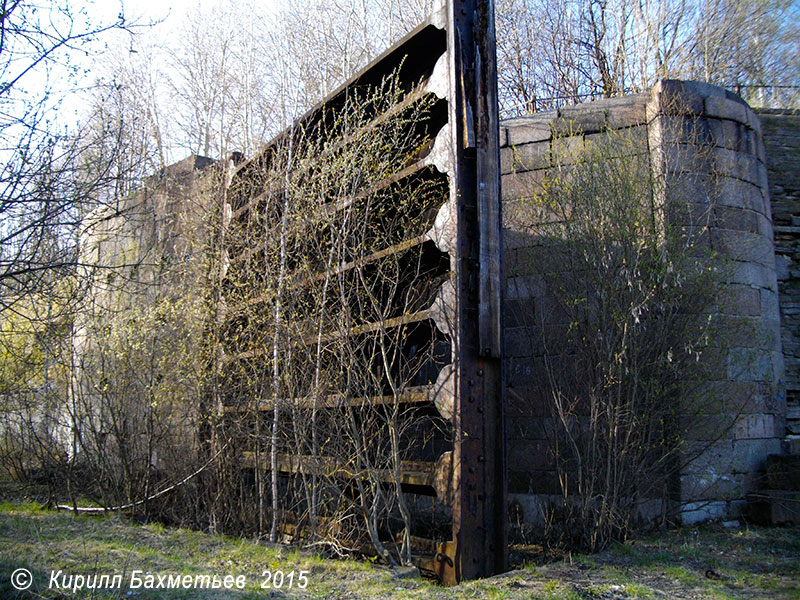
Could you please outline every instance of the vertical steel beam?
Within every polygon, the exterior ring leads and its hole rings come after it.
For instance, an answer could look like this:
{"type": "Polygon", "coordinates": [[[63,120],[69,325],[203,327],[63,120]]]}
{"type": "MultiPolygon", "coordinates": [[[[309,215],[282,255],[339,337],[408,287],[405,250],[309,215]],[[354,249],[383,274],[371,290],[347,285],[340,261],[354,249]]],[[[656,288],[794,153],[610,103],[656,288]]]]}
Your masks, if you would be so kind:
{"type": "Polygon", "coordinates": [[[456,409],[454,419],[454,489],[452,555],[452,573],[445,577],[445,582],[486,576],[503,571],[507,563],[505,510],[507,489],[504,447],[502,361],[502,249],[500,204],[499,140],[494,21],[494,2],[490,0],[449,0],[448,50],[451,62],[451,121],[455,169],[457,241],[456,266],[457,305],[456,309],[457,351],[456,409]]]}

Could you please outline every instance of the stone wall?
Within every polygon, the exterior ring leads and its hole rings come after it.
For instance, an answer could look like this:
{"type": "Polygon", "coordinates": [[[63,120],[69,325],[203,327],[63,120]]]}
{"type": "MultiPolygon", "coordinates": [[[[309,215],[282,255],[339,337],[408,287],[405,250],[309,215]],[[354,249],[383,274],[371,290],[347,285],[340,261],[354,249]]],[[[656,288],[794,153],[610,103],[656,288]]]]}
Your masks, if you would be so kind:
{"type": "Polygon", "coordinates": [[[800,454],[800,116],[797,112],[761,110],[759,114],[765,147],[774,230],[776,262],[780,307],[782,344],[786,366],[787,424],[787,439],[790,451],[800,454]]]}
{"type": "MultiPolygon", "coordinates": [[[[500,132],[506,269],[506,349],[509,492],[523,521],[538,522],[549,498],[561,493],[547,439],[550,412],[543,363],[547,353],[536,340],[541,338],[541,328],[559,325],[561,317],[537,267],[553,248],[533,239],[523,224],[531,215],[525,204],[532,188],[557,161],[562,164],[611,132],[624,141],[625,153],[641,158],[652,173],[663,175],[669,185],[678,186],[691,200],[686,211],[668,216],[672,224],[698,233],[700,243],[724,262],[726,283],[713,311],[729,335],[712,340],[705,360],[714,361],[711,370],[716,376],[705,384],[721,402],[694,423],[688,432],[690,451],[701,455],[681,471],[680,482],[673,482],[671,494],[678,499],[683,522],[738,514],[768,454],[779,452],[786,410],[780,388],[784,370],[779,329],[777,285],[772,239],[772,227],[760,121],[739,97],[714,86],[692,82],[662,81],[648,94],[605,100],[504,122],[500,132]]],[[[656,500],[643,512],[653,517],[666,506],[656,500]]]]}

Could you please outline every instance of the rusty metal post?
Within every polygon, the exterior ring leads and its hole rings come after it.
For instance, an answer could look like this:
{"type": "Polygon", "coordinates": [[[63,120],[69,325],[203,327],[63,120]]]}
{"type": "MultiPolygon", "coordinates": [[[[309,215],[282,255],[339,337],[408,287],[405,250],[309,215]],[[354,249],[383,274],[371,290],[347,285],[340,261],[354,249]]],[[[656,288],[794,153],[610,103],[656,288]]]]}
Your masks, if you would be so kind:
{"type": "Polygon", "coordinates": [[[449,42],[452,95],[451,118],[456,176],[457,206],[456,325],[458,334],[454,461],[453,578],[457,580],[486,576],[503,571],[507,563],[505,510],[507,487],[506,483],[502,364],[502,248],[499,161],[499,133],[493,0],[449,0],[450,21],[449,42]]]}

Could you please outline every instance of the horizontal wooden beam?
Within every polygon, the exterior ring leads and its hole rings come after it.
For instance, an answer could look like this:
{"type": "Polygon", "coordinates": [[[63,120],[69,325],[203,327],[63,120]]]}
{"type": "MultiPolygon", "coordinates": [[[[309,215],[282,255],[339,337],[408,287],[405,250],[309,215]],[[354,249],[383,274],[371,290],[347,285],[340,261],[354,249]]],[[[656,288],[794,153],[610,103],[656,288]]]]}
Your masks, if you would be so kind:
{"type": "MultiPolygon", "coordinates": [[[[434,402],[436,391],[436,385],[406,387],[398,395],[381,395],[358,397],[347,397],[340,394],[334,394],[322,395],[316,399],[316,407],[314,398],[309,396],[281,399],[281,407],[298,407],[306,409],[321,408],[336,408],[346,405],[351,406],[409,404],[421,404],[434,402]]],[[[240,413],[272,411],[276,404],[270,399],[263,399],[242,405],[224,407],[224,413],[240,413]]]]}
{"type": "MultiPolygon", "coordinates": [[[[423,234],[382,249],[356,260],[341,263],[329,270],[306,275],[294,280],[289,275],[290,287],[294,289],[305,287],[313,283],[323,280],[327,277],[333,277],[353,269],[365,266],[393,255],[401,253],[423,244],[430,239],[427,234],[423,234]]],[[[236,316],[247,307],[264,302],[267,298],[267,294],[259,294],[229,308],[229,316],[236,316]]],[[[256,253],[260,248],[248,250],[245,254],[250,256],[256,253]]]]}
{"type": "MultiPolygon", "coordinates": [[[[319,340],[323,343],[343,338],[347,335],[356,336],[384,330],[391,330],[402,326],[433,319],[434,310],[430,308],[424,310],[366,323],[352,327],[345,332],[325,333],[319,340]]],[[[260,348],[260,349],[242,352],[226,357],[226,361],[256,358],[265,356],[272,350],[269,348],[260,348]]],[[[310,334],[302,339],[304,344],[317,343],[317,334],[310,334]]]]}
{"type": "MultiPolygon", "coordinates": [[[[279,454],[277,462],[279,472],[285,474],[311,474],[316,473],[329,477],[373,479],[386,483],[398,483],[394,471],[390,468],[364,468],[357,465],[355,460],[348,462],[327,456],[317,457],[306,455],[279,454]]],[[[401,461],[399,484],[431,488],[431,492],[435,491],[436,462],[416,461],[401,461]]],[[[243,466],[256,468],[255,452],[248,451],[243,453],[243,466]]],[[[265,471],[269,470],[269,455],[265,453],[262,465],[265,471]]]]}

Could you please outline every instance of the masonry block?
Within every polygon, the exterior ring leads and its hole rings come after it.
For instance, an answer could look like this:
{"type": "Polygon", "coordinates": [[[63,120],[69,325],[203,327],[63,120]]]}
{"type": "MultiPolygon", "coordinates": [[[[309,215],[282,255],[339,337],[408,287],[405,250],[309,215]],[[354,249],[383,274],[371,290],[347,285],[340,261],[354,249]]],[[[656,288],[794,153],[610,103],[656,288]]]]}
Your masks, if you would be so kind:
{"type": "Polygon", "coordinates": [[[563,260],[562,256],[558,255],[559,250],[539,244],[533,245],[534,239],[530,245],[509,251],[506,256],[506,273],[507,277],[516,277],[532,275],[541,275],[548,272],[548,266],[552,265],[552,260],[563,260]]]}
{"type": "Polygon", "coordinates": [[[768,172],[766,166],[761,162],[756,159],[752,159],[755,161],[755,181],[765,195],[764,200],[766,216],[771,219],[771,206],[768,195],[768,172]]]}
{"type": "Polygon", "coordinates": [[[507,428],[509,440],[535,440],[546,441],[552,437],[553,425],[553,419],[548,417],[521,417],[510,420],[507,428]]]}
{"type": "Polygon", "coordinates": [[[684,92],[684,81],[675,79],[663,79],[656,82],[656,84],[651,88],[651,93],[662,93],[673,96],[678,95],[684,92]]]}
{"type": "Polygon", "coordinates": [[[507,462],[509,470],[524,471],[532,471],[553,469],[554,459],[551,452],[549,442],[541,440],[518,440],[516,441],[509,441],[507,448],[508,455],[507,462]]]}
{"type": "Polygon", "coordinates": [[[774,289],[760,289],[759,291],[761,298],[761,305],[763,318],[773,321],[780,321],[780,312],[778,295],[774,289]]]}
{"type": "Polygon", "coordinates": [[[713,218],[712,222],[715,228],[739,231],[757,234],[760,233],[759,226],[759,214],[753,211],[748,210],[736,207],[718,205],[713,207],[713,218]]]}
{"type": "Polygon", "coordinates": [[[529,275],[521,277],[509,277],[506,281],[506,300],[526,299],[545,295],[546,287],[544,277],[538,274],[535,275],[529,275]]]}
{"type": "Polygon", "coordinates": [[[705,114],[709,115],[707,116],[733,120],[739,123],[747,124],[748,120],[747,116],[748,108],[743,104],[730,99],[712,96],[705,99],[705,114]]]}
{"type": "Polygon", "coordinates": [[[716,203],[720,205],[748,209],[759,213],[766,216],[766,210],[764,204],[764,200],[760,188],[756,185],[738,178],[727,176],[720,176],[716,181],[716,186],[714,190],[716,193],[716,203]]]}
{"type": "Polygon", "coordinates": [[[768,164],[766,153],[766,149],[762,139],[763,138],[757,137],[753,143],[755,148],[755,155],[763,165],[767,166],[768,164]]]}
{"type": "MultiPolygon", "coordinates": [[[[774,234],[772,220],[768,218],[762,214],[756,213],[758,221],[758,233],[768,239],[773,239],[774,234]]],[[[778,250],[776,247],[776,251],[778,250]]]]}
{"type": "Polygon", "coordinates": [[[500,151],[500,161],[501,177],[506,175],[514,170],[513,166],[514,162],[513,158],[514,154],[514,147],[501,146],[500,151]]]}
{"type": "Polygon", "coordinates": [[[524,228],[520,227],[506,226],[503,233],[503,247],[505,252],[506,252],[520,248],[525,248],[531,244],[531,234],[524,228]]]}
{"type": "Polygon", "coordinates": [[[740,416],[737,420],[733,431],[734,439],[738,440],[749,439],[778,438],[783,436],[780,425],[781,421],[771,414],[751,414],[740,416]]]}
{"type": "Polygon", "coordinates": [[[508,145],[512,146],[548,140],[552,137],[551,124],[554,116],[550,113],[546,113],[542,115],[517,118],[505,122],[508,128],[508,145]]]}
{"type": "Polygon", "coordinates": [[[533,356],[543,353],[543,347],[541,341],[541,334],[537,328],[521,326],[522,327],[507,327],[504,331],[504,348],[506,356],[520,358],[533,356]]]}
{"type": "Polygon", "coordinates": [[[779,453],[781,448],[781,440],[776,437],[771,438],[753,439],[741,439],[733,441],[732,467],[734,473],[754,473],[764,467],[768,455],[779,453]]]}
{"type": "Polygon", "coordinates": [[[504,331],[509,331],[514,328],[531,325],[536,323],[536,299],[532,297],[514,300],[506,298],[504,305],[505,311],[504,331]]]}
{"type": "Polygon", "coordinates": [[[652,118],[654,109],[658,114],[673,115],[704,115],[704,98],[699,94],[685,91],[684,82],[673,80],[660,80],[651,90],[651,100],[648,104],[648,121],[652,118]]]}
{"type": "Polygon", "coordinates": [[[509,387],[518,388],[528,388],[537,385],[541,385],[543,381],[546,381],[544,370],[536,366],[535,361],[537,360],[532,357],[505,357],[506,380],[509,387]]]}
{"type": "Polygon", "coordinates": [[[777,278],[775,270],[758,264],[747,262],[735,262],[730,268],[729,282],[748,285],[773,291],[777,291],[777,278]]]}
{"type": "MultiPolygon", "coordinates": [[[[544,526],[545,522],[545,514],[550,501],[548,496],[540,495],[529,493],[509,493],[509,506],[513,506],[516,520],[522,523],[533,525],[539,527],[544,526]]],[[[511,516],[511,510],[508,515],[511,516]]]]}
{"type": "Polygon", "coordinates": [[[666,189],[668,198],[676,204],[680,204],[685,202],[689,202],[711,206],[716,199],[717,193],[716,182],[708,175],[696,172],[689,172],[670,175],[668,180],[666,189]]]}
{"type": "Polygon", "coordinates": [[[551,416],[551,399],[539,381],[531,385],[524,385],[516,386],[511,384],[507,385],[507,398],[506,413],[509,417],[514,418],[523,416],[538,417],[546,417],[551,416]]]}
{"type": "Polygon", "coordinates": [[[800,455],[785,455],[775,454],[767,457],[766,470],[768,487],[772,489],[788,490],[800,492],[800,455]]]}
{"type": "Polygon", "coordinates": [[[731,414],[693,414],[695,415],[681,417],[679,420],[679,429],[681,437],[685,440],[693,442],[713,442],[730,438],[736,421],[735,415],[731,414]]]}
{"type": "Polygon", "coordinates": [[[747,114],[747,125],[750,129],[754,131],[760,136],[762,135],[762,125],[761,118],[757,115],[755,111],[749,110],[747,114]]]}
{"type": "Polygon", "coordinates": [[[740,95],[730,90],[724,89],[725,97],[729,100],[740,104],[745,107],[749,110],[749,105],[742,99],[740,95]]]}
{"type": "Polygon", "coordinates": [[[513,172],[502,175],[501,182],[504,206],[509,200],[524,199],[531,198],[540,187],[541,182],[545,176],[544,171],[533,171],[531,172],[517,173],[513,172]]]}
{"type": "Polygon", "coordinates": [[[667,222],[671,225],[693,226],[704,228],[713,224],[713,213],[712,206],[707,203],[701,202],[696,202],[672,201],[667,203],[666,210],[666,215],[667,222]]]}
{"type": "Polygon", "coordinates": [[[565,308],[564,303],[553,295],[546,295],[541,298],[539,303],[540,309],[541,321],[553,325],[561,324],[566,326],[570,321],[570,317],[565,308]]]}
{"type": "MultiPolygon", "coordinates": [[[[504,226],[513,228],[520,232],[528,233],[529,243],[553,243],[548,240],[542,240],[548,233],[543,226],[554,223],[559,223],[558,218],[541,200],[537,195],[541,192],[541,185],[539,181],[533,180],[526,183],[523,178],[520,193],[523,197],[515,199],[507,199],[503,204],[503,220],[504,226]]],[[[544,172],[535,170],[531,175],[537,175],[544,172]]],[[[515,177],[522,174],[513,174],[505,177],[515,177]]]]}
{"type": "Polygon", "coordinates": [[[726,98],[725,90],[723,88],[705,82],[697,81],[682,81],[683,86],[683,90],[706,97],[726,98]]]}
{"type": "Polygon", "coordinates": [[[775,413],[777,407],[774,401],[774,394],[768,385],[761,382],[746,382],[726,381],[719,384],[720,395],[724,398],[726,409],[736,414],[759,413],[775,413]]]}
{"type": "Polygon", "coordinates": [[[511,470],[508,474],[508,482],[509,494],[547,494],[556,495],[561,493],[561,487],[556,474],[554,470],[519,471],[511,470]]]}
{"type": "Polygon", "coordinates": [[[646,124],[647,120],[645,107],[649,94],[644,93],[618,98],[609,99],[604,101],[608,111],[607,115],[608,125],[609,129],[618,129],[623,127],[646,124]]]}
{"type": "Polygon", "coordinates": [[[501,126],[499,129],[499,146],[501,150],[509,145],[509,128],[501,126]]]}
{"type": "Polygon", "coordinates": [[[774,374],[772,359],[769,351],[751,348],[731,348],[728,354],[727,373],[727,378],[734,381],[772,381],[774,374]]]}
{"type": "MultiPolygon", "coordinates": [[[[769,352],[779,351],[781,347],[780,330],[779,322],[766,320],[759,316],[719,315],[716,320],[716,326],[728,339],[730,343],[735,343],[738,348],[748,348],[757,349],[769,352]]],[[[780,372],[773,363],[772,373],[780,372]]]]}
{"type": "MultiPolygon", "coordinates": [[[[776,386],[778,390],[785,403],[786,395],[783,378],[785,373],[785,357],[779,346],[771,351],[770,354],[772,362],[774,375],[770,383],[776,386]]],[[[785,407],[781,412],[781,414],[785,414],[785,407]]]]}
{"type": "Polygon", "coordinates": [[[615,130],[589,134],[585,136],[585,143],[587,150],[594,149],[599,150],[605,157],[614,158],[635,155],[643,155],[647,153],[648,147],[648,131],[646,126],[635,126],[615,130]]]}
{"type": "Polygon", "coordinates": [[[786,441],[788,446],[788,452],[794,454],[800,454],[800,440],[796,439],[791,439],[792,436],[800,436],[800,407],[796,404],[791,404],[787,403],[786,418],[786,430],[788,434],[786,441]]]}
{"type": "Polygon", "coordinates": [[[728,315],[735,315],[761,317],[761,295],[759,290],[748,286],[738,285],[729,285],[719,293],[718,302],[722,313],[728,315]]]}
{"type": "Polygon", "coordinates": [[[793,526],[800,525],[800,492],[792,491],[762,490],[748,495],[749,519],[756,523],[764,525],[786,525],[793,526]]]}
{"type": "Polygon", "coordinates": [[[777,438],[759,438],[757,439],[729,439],[712,442],[690,442],[687,446],[687,457],[695,457],[686,467],[683,474],[701,477],[711,480],[718,476],[738,473],[745,474],[753,474],[764,467],[768,455],[779,453],[781,446],[781,440],[777,438]]]}
{"type": "Polygon", "coordinates": [[[727,258],[740,261],[747,261],[759,264],[767,268],[774,268],[774,253],[772,241],[758,234],[745,231],[714,228],[710,231],[711,239],[711,247],[721,255],[727,258]]]}
{"type": "Polygon", "coordinates": [[[762,176],[759,170],[764,168],[757,158],[748,154],[725,148],[718,147],[713,149],[714,163],[710,171],[720,176],[732,177],[761,186],[762,182],[762,176]]]}
{"type": "Polygon", "coordinates": [[[557,137],[552,140],[552,158],[554,163],[564,164],[568,164],[576,162],[583,156],[584,150],[584,143],[582,135],[572,135],[565,137],[557,137]]]}
{"type": "Polygon", "coordinates": [[[697,152],[697,147],[691,144],[683,142],[679,144],[672,144],[668,143],[661,147],[661,155],[663,159],[663,163],[667,176],[671,178],[684,173],[690,173],[715,174],[715,158],[711,152],[697,152]]]}
{"type": "Polygon", "coordinates": [[[732,124],[732,122],[714,118],[706,117],[710,132],[712,141],[715,146],[736,150],[738,145],[738,130],[736,130],[736,137],[732,138],[731,133],[725,126],[727,124],[732,124]]]}
{"type": "Polygon", "coordinates": [[[690,256],[697,257],[703,257],[708,256],[711,250],[711,232],[708,227],[701,225],[685,225],[676,229],[681,235],[682,242],[686,248],[690,256]]]}
{"type": "Polygon", "coordinates": [[[726,415],[733,417],[737,415],[762,413],[779,415],[784,413],[783,403],[777,393],[774,385],[763,382],[740,382],[739,381],[705,381],[694,384],[687,383],[691,397],[688,401],[694,415],[687,419],[699,419],[704,414],[713,415],[715,419],[722,415],[725,420],[717,421],[721,424],[733,425],[736,418],[724,417],[726,415]]]}
{"type": "Polygon", "coordinates": [[[691,526],[708,521],[727,517],[729,508],[727,501],[701,501],[699,502],[688,502],[683,504],[681,508],[680,515],[681,523],[685,526],[691,526]]]}
{"type": "Polygon", "coordinates": [[[741,474],[728,474],[712,472],[705,476],[685,475],[681,477],[681,495],[683,499],[695,501],[717,501],[743,497],[745,493],[745,476],[741,474]]]}
{"type": "Polygon", "coordinates": [[[746,153],[754,157],[762,164],[764,163],[763,153],[759,153],[759,148],[763,149],[763,143],[760,137],[751,129],[744,125],[739,125],[739,142],[737,150],[741,152],[746,153]]]}
{"type": "Polygon", "coordinates": [[[505,174],[513,171],[520,172],[541,169],[550,166],[550,148],[548,142],[539,142],[512,146],[501,151],[501,173],[505,174]]]}
{"type": "Polygon", "coordinates": [[[699,147],[710,146],[715,142],[714,131],[711,120],[702,117],[681,115],[675,116],[667,115],[660,118],[661,135],[668,145],[678,143],[692,145],[686,149],[695,153],[699,147]]]}
{"type": "Polygon", "coordinates": [[[553,130],[554,136],[572,136],[603,131],[607,129],[607,114],[605,103],[601,101],[575,106],[564,107],[558,110],[558,117],[553,123],[553,130]]]}

